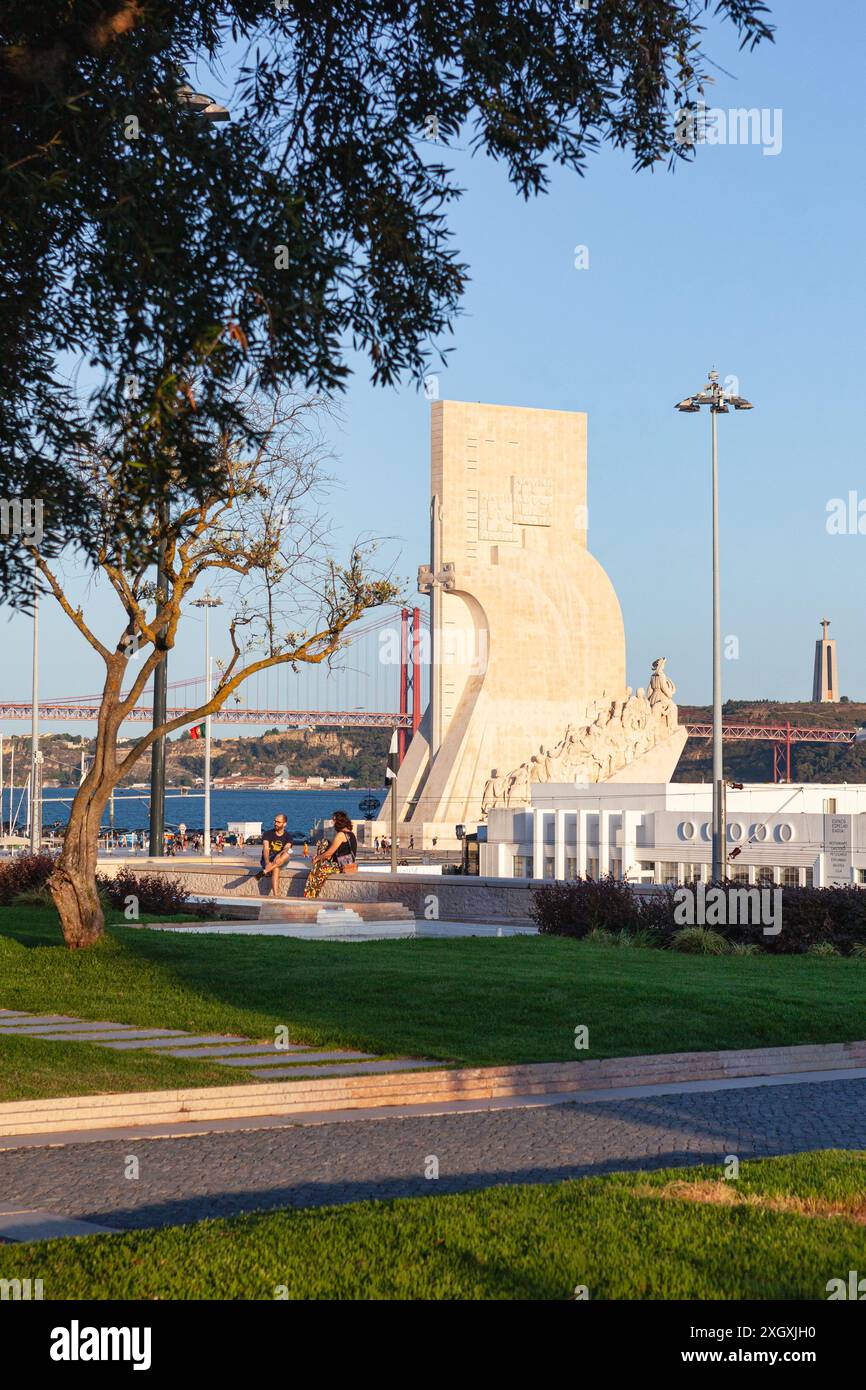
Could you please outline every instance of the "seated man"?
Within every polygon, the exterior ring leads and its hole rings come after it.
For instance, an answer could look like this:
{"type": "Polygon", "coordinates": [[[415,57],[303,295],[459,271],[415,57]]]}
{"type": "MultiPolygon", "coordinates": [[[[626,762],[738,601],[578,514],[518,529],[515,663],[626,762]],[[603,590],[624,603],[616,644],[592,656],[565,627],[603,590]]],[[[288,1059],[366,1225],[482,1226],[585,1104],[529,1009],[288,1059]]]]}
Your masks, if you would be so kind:
{"type": "Polygon", "coordinates": [[[269,877],[272,885],[272,895],[280,896],[280,869],[287,862],[291,852],[291,839],[286,830],[286,816],[280,813],[274,817],[274,827],[263,836],[262,848],[261,869],[256,877],[259,881],[265,877],[269,877]]]}

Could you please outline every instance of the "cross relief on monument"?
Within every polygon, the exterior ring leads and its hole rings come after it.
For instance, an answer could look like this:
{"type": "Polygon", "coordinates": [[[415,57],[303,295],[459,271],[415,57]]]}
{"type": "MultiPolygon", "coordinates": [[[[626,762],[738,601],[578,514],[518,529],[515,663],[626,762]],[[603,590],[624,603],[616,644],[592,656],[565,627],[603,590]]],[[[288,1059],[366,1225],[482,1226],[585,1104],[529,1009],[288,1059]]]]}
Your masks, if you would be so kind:
{"type": "Polygon", "coordinates": [[[516,526],[531,526],[548,527],[553,524],[553,480],[512,476],[510,494],[491,493],[481,494],[479,501],[479,539],[499,543],[516,543],[518,539],[516,526]]]}

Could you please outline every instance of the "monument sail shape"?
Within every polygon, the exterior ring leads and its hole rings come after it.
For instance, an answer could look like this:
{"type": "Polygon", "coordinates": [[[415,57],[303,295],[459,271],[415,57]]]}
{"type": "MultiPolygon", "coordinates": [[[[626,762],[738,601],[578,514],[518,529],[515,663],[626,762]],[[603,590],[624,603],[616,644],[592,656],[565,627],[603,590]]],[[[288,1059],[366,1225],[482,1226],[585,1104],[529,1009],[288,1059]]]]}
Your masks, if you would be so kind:
{"type": "Polygon", "coordinates": [[[586,414],[452,401],[436,401],[431,408],[431,562],[419,571],[419,589],[431,596],[432,667],[430,704],[421,728],[412,741],[397,780],[398,818],[415,831],[423,827],[423,842],[452,840],[456,824],[475,825],[491,805],[527,802],[533,781],[616,780],[660,781],[671,777],[686,734],[676,726],[676,707],[659,682],[634,696],[625,683],[625,642],[620,604],[609,578],[587,548],[586,465],[586,414]]]}

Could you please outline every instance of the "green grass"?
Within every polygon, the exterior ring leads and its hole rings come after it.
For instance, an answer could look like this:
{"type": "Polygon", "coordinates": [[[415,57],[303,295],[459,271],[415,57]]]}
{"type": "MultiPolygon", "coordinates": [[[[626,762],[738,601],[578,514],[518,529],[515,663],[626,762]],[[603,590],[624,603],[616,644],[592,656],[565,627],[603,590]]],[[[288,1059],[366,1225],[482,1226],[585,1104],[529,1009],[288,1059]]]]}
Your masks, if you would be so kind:
{"type": "Polygon", "coordinates": [[[273,1039],[275,1026],[286,1025],[294,1041],[396,1055],[434,1057],[474,1066],[668,1052],[849,1041],[866,1036],[866,961],[801,957],[704,957],[638,949],[620,950],[557,938],[477,938],[350,944],[271,938],[178,935],[137,930],[113,923],[105,940],[87,951],[69,952],[62,946],[50,909],[0,909],[0,1007],[68,1013],[79,1017],[273,1039]],[[574,1029],[583,1023],[589,1028],[589,1050],[574,1051],[574,1029]]]}
{"type": "Polygon", "coordinates": [[[203,1086],[224,1086],[262,1079],[241,1068],[219,1068],[215,1064],[169,1057],[157,1052],[114,1052],[89,1043],[58,1042],[26,1037],[3,1037],[0,1041],[0,1101],[37,1099],[50,1097],[162,1090],[203,1086]]]}
{"type": "Polygon", "coordinates": [[[494,1188],[471,1194],[362,1203],[310,1211],[271,1213],[143,1232],[0,1247],[0,1278],[43,1279],[45,1299],[270,1299],[287,1296],[294,1299],[573,1299],[578,1286],[585,1286],[591,1299],[824,1300],[828,1280],[866,1269],[866,1227],[845,1212],[862,1213],[866,1163],[862,1154],[827,1152],[744,1164],[738,1182],[721,1184],[741,1199],[735,1206],[683,1198],[719,1187],[720,1168],[625,1174],[546,1185],[494,1188]],[[768,1203],[789,1200],[814,1204],[815,1214],[774,1209],[768,1203]]]}

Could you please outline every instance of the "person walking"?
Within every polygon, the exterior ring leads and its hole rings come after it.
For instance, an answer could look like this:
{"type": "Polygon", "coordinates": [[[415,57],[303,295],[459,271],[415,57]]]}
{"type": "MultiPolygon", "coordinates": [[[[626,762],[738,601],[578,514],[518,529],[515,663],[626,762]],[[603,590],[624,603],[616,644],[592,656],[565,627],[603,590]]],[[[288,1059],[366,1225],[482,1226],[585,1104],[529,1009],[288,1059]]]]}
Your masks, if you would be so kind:
{"type": "Polygon", "coordinates": [[[330,842],[323,846],[314,857],[304,891],[305,898],[318,898],[328,878],[335,873],[352,873],[356,871],[357,838],[354,832],[353,824],[346,812],[336,811],[333,815],[334,834],[330,842]]]}
{"type": "Polygon", "coordinates": [[[276,897],[280,895],[280,870],[289,858],[291,850],[291,838],[286,830],[286,816],[279,812],[274,819],[274,828],[263,837],[262,847],[261,867],[255,878],[259,881],[269,877],[272,894],[276,897]]]}

